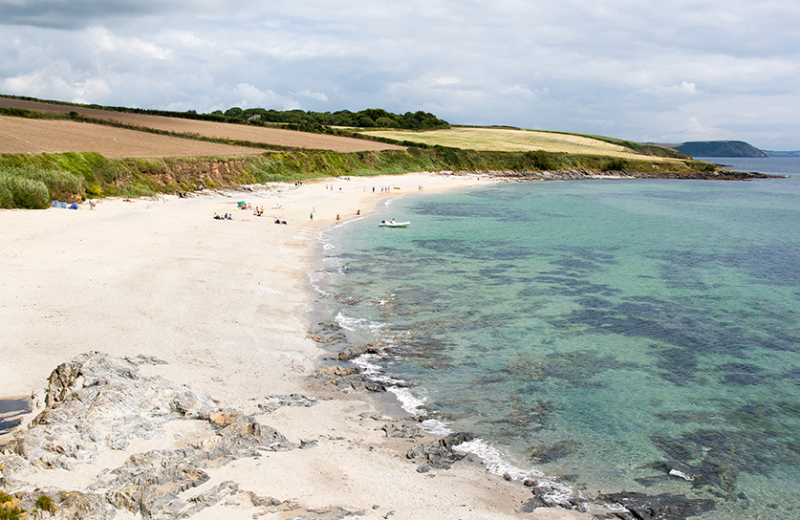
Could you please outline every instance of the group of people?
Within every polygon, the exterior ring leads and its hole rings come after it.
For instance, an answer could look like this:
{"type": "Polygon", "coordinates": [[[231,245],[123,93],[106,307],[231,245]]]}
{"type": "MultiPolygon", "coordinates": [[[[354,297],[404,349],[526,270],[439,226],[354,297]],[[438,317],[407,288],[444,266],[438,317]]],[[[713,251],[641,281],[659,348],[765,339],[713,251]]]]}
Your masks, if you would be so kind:
{"type": "Polygon", "coordinates": [[[225,213],[224,216],[221,216],[216,213],[215,213],[213,218],[217,220],[233,220],[232,215],[228,213],[225,213]]]}

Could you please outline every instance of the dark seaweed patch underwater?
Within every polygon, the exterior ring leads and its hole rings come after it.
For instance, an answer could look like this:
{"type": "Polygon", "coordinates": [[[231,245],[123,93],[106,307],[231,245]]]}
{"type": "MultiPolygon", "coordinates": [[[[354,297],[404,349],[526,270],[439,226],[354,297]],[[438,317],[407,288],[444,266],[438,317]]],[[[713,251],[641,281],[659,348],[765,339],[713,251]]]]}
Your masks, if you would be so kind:
{"type": "Polygon", "coordinates": [[[704,505],[695,512],[702,518],[800,518],[800,351],[800,182],[796,179],[733,184],[699,181],[604,181],[509,185],[395,201],[391,212],[413,222],[407,230],[385,230],[373,225],[380,214],[332,231],[333,259],[348,268],[328,280],[330,292],[355,298],[346,306],[331,300],[329,313],[351,329],[352,341],[385,340],[391,349],[381,362],[388,372],[409,382],[431,412],[457,430],[470,431],[503,450],[514,465],[565,477],[588,498],[619,493],[684,494],[704,505]]]}

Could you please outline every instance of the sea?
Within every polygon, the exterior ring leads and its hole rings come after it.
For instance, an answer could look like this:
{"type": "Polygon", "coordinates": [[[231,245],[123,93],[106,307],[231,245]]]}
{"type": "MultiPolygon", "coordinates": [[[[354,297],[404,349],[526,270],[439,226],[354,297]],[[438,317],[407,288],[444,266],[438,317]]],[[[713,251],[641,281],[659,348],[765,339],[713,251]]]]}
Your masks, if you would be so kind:
{"type": "Polygon", "coordinates": [[[321,235],[319,268],[309,276],[317,292],[321,321],[340,324],[352,345],[374,342],[386,351],[354,360],[388,388],[393,399],[431,432],[472,432],[478,438],[461,448],[481,456],[489,471],[516,479],[549,479],[558,490],[592,501],[610,493],[631,492],[712,501],[714,508],[696,517],[710,519],[800,519],[800,158],[724,159],[708,159],[741,170],[782,175],[786,178],[745,181],[652,180],[609,180],[509,183],[392,199],[378,212],[337,226],[321,235]],[[377,225],[386,218],[412,222],[408,228],[388,229],[377,225]]]}

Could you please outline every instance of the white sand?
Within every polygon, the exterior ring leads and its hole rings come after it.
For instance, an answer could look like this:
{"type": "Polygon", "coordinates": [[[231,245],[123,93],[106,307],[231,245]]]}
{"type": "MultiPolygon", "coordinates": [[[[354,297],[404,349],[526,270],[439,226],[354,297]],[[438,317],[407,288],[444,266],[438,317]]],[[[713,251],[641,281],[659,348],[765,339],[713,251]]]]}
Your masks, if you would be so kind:
{"type": "MultiPolygon", "coordinates": [[[[226,480],[234,480],[245,490],[294,502],[301,508],[339,507],[366,513],[362,518],[406,519],[583,518],[562,509],[538,509],[534,515],[514,513],[532,494],[520,485],[488,474],[478,465],[458,464],[451,470],[420,474],[404,456],[412,441],[387,438],[379,428],[385,422],[358,417],[361,413],[381,410],[368,396],[347,395],[324,388],[309,379],[324,352],[308,336],[309,322],[305,314],[313,297],[307,279],[319,230],[335,224],[335,217],[353,218],[357,209],[365,213],[387,195],[379,193],[382,186],[392,186],[392,197],[430,192],[487,183],[474,177],[411,174],[399,177],[323,181],[298,188],[290,185],[272,193],[203,196],[189,199],[166,197],[157,201],[100,200],[94,212],[85,203],[79,211],[52,209],[42,211],[0,210],[0,398],[27,396],[45,387],[47,377],[57,365],[87,351],[96,350],[124,356],[151,355],[165,360],[170,364],[140,368],[147,375],[157,374],[206,392],[225,405],[252,415],[267,395],[298,393],[334,398],[310,408],[282,408],[262,419],[294,442],[317,440],[316,447],[240,460],[211,472],[212,481],[190,493],[197,493],[226,480]],[[237,199],[267,208],[265,218],[235,208],[237,199]],[[235,221],[214,221],[213,213],[233,213],[235,221]],[[272,224],[275,217],[288,221],[286,226],[272,224]]],[[[40,471],[37,485],[62,485],[66,477],[74,490],[88,486],[101,469],[116,467],[134,450],[152,449],[206,435],[206,427],[188,422],[179,438],[134,443],[124,452],[109,453],[95,464],[67,472],[59,470],[40,471]]],[[[221,504],[202,511],[193,518],[252,518],[255,508],[221,504]]],[[[297,516],[285,511],[260,516],[265,519],[297,516]]]]}

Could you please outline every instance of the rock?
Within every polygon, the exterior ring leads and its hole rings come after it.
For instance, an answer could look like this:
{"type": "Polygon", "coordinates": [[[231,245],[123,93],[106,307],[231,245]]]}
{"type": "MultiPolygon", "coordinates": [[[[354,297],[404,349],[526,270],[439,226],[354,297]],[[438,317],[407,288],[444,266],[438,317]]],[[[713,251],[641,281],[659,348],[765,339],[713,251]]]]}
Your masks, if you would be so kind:
{"type": "Polygon", "coordinates": [[[266,402],[258,405],[260,410],[266,412],[273,412],[278,409],[285,406],[306,407],[310,407],[317,404],[317,399],[301,395],[302,394],[293,394],[289,395],[273,395],[266,398],[266,402]]]}
{"type": "Polygon", "coordinates": [[[327,367],[319,370],[318,374],[321,376],[326,376],[343,377],[360,372],[357,367],[349,368],[344,368],[338,365],[334,365],[336,366],[327,367]]]}
{"type": "Polygon", "coordinates": [[[556,461],[565,457],[574,452],[578,445],[575,441],[560,441],[548,446],[535,446],[528,449],[532,461],[539,463],[547,463],[556,461]]]}
{"type": "Polygon", "coordinates": [[[390,423],[382,425],[380,429],[384,431],[387,437],[396,438],[406,438],[410,439],[422,437],[424,436],[419,427],[407,424],[403,424],[399,427],[393,424],[390,423]]]}
{"type": "MultiPolygon", "coordinates": [[[[63,520],[83,519],[102,520],[110,520],[115,517],[117,512],[113,506],[107,502],[103,494],[89,493],[75,491],[67,492],[49,488],[45,490],[38,489],[34,491],[14,493],[14,496],[19,499],[19,507],[31,513],[38,509],[37,500],[42,496],[48,496],[52,502],[53,510],[48,512],[38,511],[23,518],[63,520]]],[[[1,514],[0,518],[7,518],[1,514]]]]}
{"type": "MultiPolygon", "coordinates": [[[[181,494],[208,481],[206,470],[219,467],[241,458],[258,456],[264,451],[281,451],[295,449],[294,445],[273,428],[260,423],[253,417],[232,409],[220,410],[209,396],[158,377],[145,377],[138,372],[138,364],[157,362],[152,359],[139,357],[125,359],[91,351],[61,365],[51,374],[46,394],[44,411],[24,430],[18,431],[0,456],[0,486],[22,488],[28,484],[12,478],[32,465],[44,468],[70,468],[93,459],[104,449],[123,449],[133,438],[148,439],[163,436],[167,421],[194,419],[207,420],[212,428],[207,439],[175,449],[150,451],[131,455],[121,467],[103,473],[89,488],[89,494],[56,490],[51,496],[58,507],[56,518],[113,518],[116,508],[124,508],[152,520],[184,518],[239,492],[238,484],[225,482],[187,501],[181,498],[181,494]]],[[[255,502],[274,505],[275,500],[252,496],[255,502]]],[[[309,402],[291,398],[290,402],[309,402]]]]}
{"type": "Polygon", "coordinates": [[[140,354],[132,358],[128,357],[123,358],[130,363],[138,366],[143,365],[161,365],[168,364],[168,362],[160,359],[153,356],[147,356],[140,354]]]}
{"type": "Polygon", "coordinates": [[[348,361],[366,354],[376,354],[380,353],[380,348],[376,342],[372,342],[364,345],[352,347],[338,353],[336,359],[343,361],[348,361]]]}
{"type": "Polygon", "coordinates": [[[125,449],[133,438],[145,439],[162,438],[165,434],[163,427],[167,421],[187,418],[204,419],[218,407],[208,395],[157,377],[145,377],[140,374],[136,365],[124,359],[96,352],[81,355],[56,368],[51,375],[45,394],[45,409],[29,424],[28,429],[17,433],[5,448],[5,453],[13,453],[40,467],[69,469],[76,464],[92,461],[102,451],[108,449],[125,449]]]}
{"type": "Polygon", "coordinates": [[[466,433],[454,433],[431,444],[416,446],[407,452],[407,458],[413,460],[417,460],[427,464],[430,468],[441,469],[449,469],[456,462],[462,460],[465,456],[454,451],[452,448],[462,443],[474,439],[473,435],[466,433]]]}
{"type": "Polygon", "coordinates": [[[620,493],[601,495],[601,498],[610,502],[620,504],[637,519],[672,520],[680,520],[701,514],[715,509],[714,501],[707,499],[690,499],[681,494],[663,494],[652,496],[632,492],[630,493],[620,493]]]}
{"type": "Polygon", "coordinates": [[[543,507],[547,507],[547,504],[538,497],[534,497],[525,502],[522,507],[517,511],[520,513],[531,513],[537,508],[543,507]]]}

